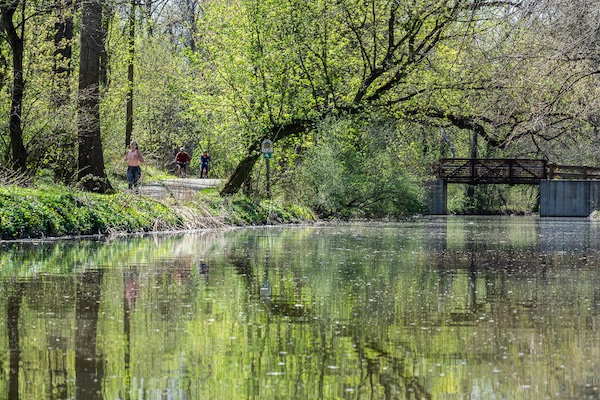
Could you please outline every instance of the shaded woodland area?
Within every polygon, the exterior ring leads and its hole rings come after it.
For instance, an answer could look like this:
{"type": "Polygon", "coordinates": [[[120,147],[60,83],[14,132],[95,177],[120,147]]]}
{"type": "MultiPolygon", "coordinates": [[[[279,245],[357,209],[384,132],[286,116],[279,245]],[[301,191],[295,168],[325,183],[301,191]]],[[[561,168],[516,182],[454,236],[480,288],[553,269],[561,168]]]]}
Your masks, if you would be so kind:
{"type": "MultiPolygon", "coordinates": [[[[264,195],[264,168],[259,145],[266,137],[275,143],[271,174],[274,197],[306,203],[321,215],[386,216],[418,212],[422,187],[431,176],[430,165],[441,157],[505,157],[545,159],[556,163],[598,166],[600,115],[597,92],[600,67],[600,4],[586,0],[313,0],[8,0],[0,2],[2,33],[0,60],[0,164],[7,175],[13,170],[30,177],[50,177],[55,182],[98,192],[114,191],[112,182],[123,177],[122,156],[130,139],[137,140],[150,165],[169,170],[176,150],[183,145],[192,153],[192,171],[197,168],[200,151],[207,148],[213,160],[212,175],[227,180],[220,193],[264,195]]],[[[481,198],[506,198],[501,189],[482,189],[481,198]]]]}

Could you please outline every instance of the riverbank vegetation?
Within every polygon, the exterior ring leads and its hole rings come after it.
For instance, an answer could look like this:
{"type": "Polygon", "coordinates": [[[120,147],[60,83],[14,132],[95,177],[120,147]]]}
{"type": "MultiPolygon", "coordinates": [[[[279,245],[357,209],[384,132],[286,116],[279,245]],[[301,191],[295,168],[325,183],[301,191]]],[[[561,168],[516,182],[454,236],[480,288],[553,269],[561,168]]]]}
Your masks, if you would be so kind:
{"type": "MultiPolygon", "coordinates": [[[[106,198],[127,210],[127,194],[121,193],[124,171],[123,154],[130,140],[136,139],[146,159],[145,169],[168,175],[174,171],[173,157],[182,145],[192,155],[191,176],[198,176],[200,152],[208,149],[212,160],[210,176],[224,179],[218,202],[230,205],[243,198],[255,207],[265,203],[267,168],[261,154],[261,141],[269,138],[274,144],[269,166],[271,205],[300,206],[321,218],[399,218],[427,211],[427,188],[436,175],[432,165],[442,157],[483,158],[534,158],[567,165],[600,166],[600,106],[597,38],[600,31],[600,5],[562,0],[531,1],[429,0],[404,1],[360,0],[267,0],[146,0],[32,1],[16,0],[0,4],[1,30],[0,49],[0,169],[16,172],[35,185],[50,176],[52,183],[48,201],[69,202],[58,193],[71,190],[110,195],[106,198]]],[[[536,194],[526,188],[452,186],[448,209],[455,213],[535,213],[536,194]]],[[[169,212],[144,200],[137,203],[146,214],[169,212]]],[[[165,219],[165,226],[181,224],[176,215],[165,219]]],[[[128,227],[147,226],[148,220],[139,220],[128,227]]],[[[81,193],[86,203],[98,198],[81,193]]],[[[10,228],[11,236],[25,228],[10,228]]],[[[26,200],[34,202],[32,193],[25,193],[26,200]]],[[[91,222],[86,232],[99,228],[91,222]]]]}
{"type": "Polygon", "coordinates": [[[214,190],[206,190],[183,204],[175,204],[169,200],[159,201],[147,196],[137,195],[127,191],[119,191],[113,194],[99,194],[57,186],[46,186],[35,188],[25,188],[11,185],[0,187],[0,240],[91,235],[117,235],[129,233],[161,232],[272,224],[312,222],[316,218],[308,208],[295,206],[284,206],[277,202],[267,201],[254,202],[241,195],[223,198],[214,190]]]}

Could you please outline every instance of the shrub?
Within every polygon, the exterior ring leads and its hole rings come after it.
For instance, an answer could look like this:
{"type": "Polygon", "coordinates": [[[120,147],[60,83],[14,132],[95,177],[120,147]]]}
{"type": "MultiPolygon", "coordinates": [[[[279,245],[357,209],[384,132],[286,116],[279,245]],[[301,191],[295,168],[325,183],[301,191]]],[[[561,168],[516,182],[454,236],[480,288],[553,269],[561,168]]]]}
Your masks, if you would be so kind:
{"type": "Polygon", "coordinates": [[[385,139],[364,131],[358,131],[351,125],[340,123],[328,127],[329,131],[318,135],[313,146],[305,150],[300,167],[294,179],[297,183],[294,190],[303,203],[314,209],[321,217],[364,218],[400,218],[421,212],[423,206],[421,189],[414,179],[404,170],[397,155],[392,147],[387,148],[385,139]]]}

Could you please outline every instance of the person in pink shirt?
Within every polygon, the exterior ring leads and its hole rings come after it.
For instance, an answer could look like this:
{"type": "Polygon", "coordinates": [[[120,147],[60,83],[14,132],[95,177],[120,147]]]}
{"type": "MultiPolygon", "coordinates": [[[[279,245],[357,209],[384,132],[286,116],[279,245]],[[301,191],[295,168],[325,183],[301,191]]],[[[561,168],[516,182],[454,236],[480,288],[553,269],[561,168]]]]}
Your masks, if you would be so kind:
{"type": "Polygon", "coordinates": [[[138,191],[138,186],[139,180],[141,176],[141,170],[140,163],[144,161],[143,156],[141,152],[138,148],[138,145],[136,141],[131,141],[130,146],[125,155],[125,160],[128,164],[127,170],[128,188],[130,189],[135,188],[136,194],[138,191]]]}

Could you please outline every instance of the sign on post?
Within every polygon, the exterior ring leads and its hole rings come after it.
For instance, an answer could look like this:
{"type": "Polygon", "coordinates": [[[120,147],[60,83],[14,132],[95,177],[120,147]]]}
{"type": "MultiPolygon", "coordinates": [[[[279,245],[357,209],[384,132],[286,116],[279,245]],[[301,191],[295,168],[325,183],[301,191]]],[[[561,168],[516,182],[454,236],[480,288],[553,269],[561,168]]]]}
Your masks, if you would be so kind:
{"type": "Polygon", "coordinates": [[[261,146],[261,150],[264,158],[268,159],[272,158],[273,150],[273,143],[272,141],[268,139],[264,139],[262,142],[261,146]]]}
{"type": "Polygon", "coordinates": [[[266,165],[267,169],[266,171],[267,185],[267,194],[269,199],[271,198],[270,187],[270,159],[272,158],[273,150],[273,142],[268,139],[264,139],[261,144],[261,148],[263,156],[266,161],[266,165]]]}

